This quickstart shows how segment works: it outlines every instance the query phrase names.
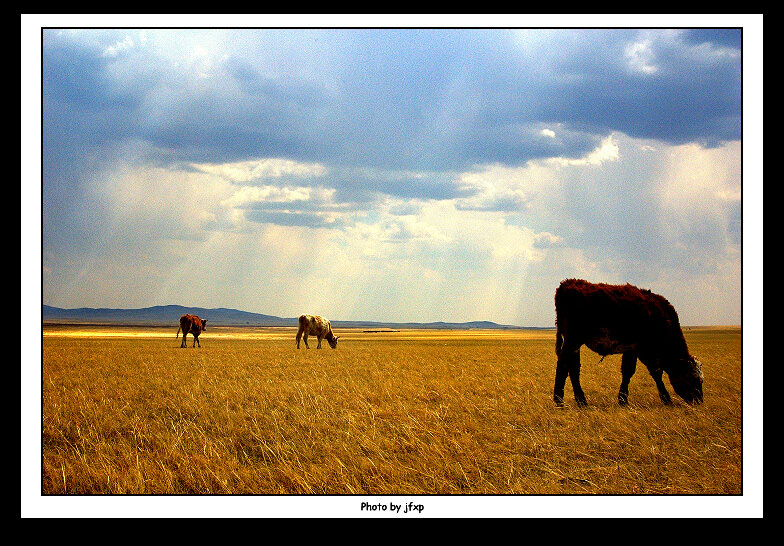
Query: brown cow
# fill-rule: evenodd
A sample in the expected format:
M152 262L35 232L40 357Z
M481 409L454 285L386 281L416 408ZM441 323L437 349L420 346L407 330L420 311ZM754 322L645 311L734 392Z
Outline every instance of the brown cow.
M181 348L187 348L186 335L190 332L193 336L194 340L193 347L196 347L197 343L200 348L199 336L202 331L206 330L207 319L202 319L195 315L185 314L180 319L180 326L177 332L177 338L179 335L181 329L183 333L183 340L181 344Z
M571 378L574 395L579 406L587 403L579 381L580 365L580 347L584 344L603 357L609 354L622 354L621 374L622 378L618 399L620 404L627 405L629 381L635 371L638 358L647 367L657 386L662 403L671 404L671 399L661 379L665 371L676 393L688 403L701 403L703 398L702 386L703 380L702 366L698 360L689 354L676 311L664 297L628 284L624 285L596 284L578 279L569 279L562 282L555 293L556 316L556 343L557 365L553 399L559 406L563 404L564 388L567 375Z
M296 337L298 350L300 347L300 339L304 336L305 348L309 348L307 340L309 335L315 335L318 339L317 349L321 348L322 339L326 338L331 348L334 349L337 347L337 343L339 336L334 336L331 328L330 321L319 316L307 315L301 315L299 318L299 329Z

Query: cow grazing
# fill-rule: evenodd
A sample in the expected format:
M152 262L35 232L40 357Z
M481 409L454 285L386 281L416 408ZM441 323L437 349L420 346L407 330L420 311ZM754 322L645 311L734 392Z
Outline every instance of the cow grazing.
M669 404L671 400L661 376L665 371L676 393L688 403L701 403L703 398L702 386L703 380L702 366L698 360L689 354L676 311L664 297L628 284L624 285L596 284L577 279L569 279L562 282L555 293L556 318L556 343L557 365L553 398L557 405L563 405L565 378L570 377L575 398L579 406L587 403L580 382L580 347L584 344L603 357L609 354L622 354L621 374L622 378L618 398L620 404L627 405L629 380L635 372L638 357L647 368L655 382L662 402Z
M296 338L297 342L297 349L300 349L300 339L304 337L306 348L309 348L307 339L309 335L315 335L318 339L317 349L321 348L322 339L326 339L332 349L336 349L339 336L334 335L331 328L330 321L319 316L309 315L301 315L299 318L299 327Z
M207 319L202 319L195 315L185 314L180 319L180 325L177 332L177 338L179 335L181 329L183 334L183 339L181 344L181 348L187 348L186 337L187 333L191 333L194 339L193 347L199 346L200 348L199 336L202 331L206 330Z

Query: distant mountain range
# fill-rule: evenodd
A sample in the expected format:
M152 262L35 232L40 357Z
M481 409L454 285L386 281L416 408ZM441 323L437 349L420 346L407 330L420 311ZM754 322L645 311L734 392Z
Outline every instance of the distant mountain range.
M180 316L187 313L194 314L207 319L213 326L282 326L297 327L298 317L286 318L226 308L218 308L212 309L174 305L157 306L135 309L87 308L66 309L42 305L42 318L44 322L101 324L150 325L177 325ZM331 324L337 328L400 328L423 329L517 329L522 327L507 325L503 325L488 321L452 322L432 322L428 323L410 322L402 323L392 322L331 320Z

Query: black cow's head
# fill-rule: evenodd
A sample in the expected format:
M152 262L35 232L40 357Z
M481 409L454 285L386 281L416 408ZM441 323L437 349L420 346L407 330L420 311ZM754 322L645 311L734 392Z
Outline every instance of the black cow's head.
M206 330L206 327L207 319L202 319L202 330Z
M332 338L327 340L329 344L329 345L332 349L336 349L339 336L333 336Z
M704 377L701 364L693 355L686 358L682 358L676 361L671 370L668 370L668 375L673 388L677 394L687 402L693 404L701 403L703 400L703 393L702 386Z

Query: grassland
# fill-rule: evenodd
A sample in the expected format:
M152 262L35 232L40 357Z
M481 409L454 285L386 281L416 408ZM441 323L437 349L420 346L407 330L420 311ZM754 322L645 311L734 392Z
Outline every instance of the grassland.
M693 328L685 332L691 352L704 363L705 404L693 408L677 400L671 408L661 405L653 381L641 365L631 383L629 408L617 406L620 356L609 356L599 363L599 356L583 348L582 381L590 406L576 408L567 382L567 407L558 410L550 399L555 365L554 331L409 331L374 333L343 329L338 350L295 349L294 329L210 329L201 336L202 349L180 349L174 329L70 327L44 327L42 374L42 493L47 494L125 493L152 494L583 494L741 494L741 329Z

